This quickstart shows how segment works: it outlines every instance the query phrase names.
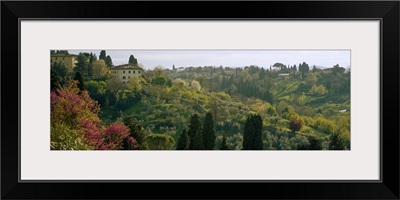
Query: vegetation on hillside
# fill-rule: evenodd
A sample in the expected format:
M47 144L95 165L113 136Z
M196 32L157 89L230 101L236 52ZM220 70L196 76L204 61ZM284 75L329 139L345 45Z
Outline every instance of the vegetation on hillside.
M158 68L146 71L142 77L131 78L126 84L115 78L109 76L108 70L112 65L111 59L103 50L98 60L94 54L82 54L87 59L79 58L75 74L68 76L60 63L51 66L51 99L51 149L90 149L187 150L350 150L350 71L336 65L324 70L309 66L305 62L292 66L276 63L268 69L252 66L242 68L218 67L214 66L177 68L173 65L173 70ZM132 55L126 60L137 65L137 59Z

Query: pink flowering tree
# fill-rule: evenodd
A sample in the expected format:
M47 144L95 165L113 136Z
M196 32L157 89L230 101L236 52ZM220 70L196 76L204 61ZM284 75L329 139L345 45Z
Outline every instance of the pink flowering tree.
M55 127L62 123L64 128L72 131L80 135L79 141L86 143L78 147L86 147L84 149L112 150L133 149L137 149L137 143L135 139L129 136L130 129L120 122L116 122L106 127L103 125L102 120L97 116L100 111L100 107L97 101L91 99L87 91L80 91L77 85L76 81L71 81L59 89L55 92L51 92L51 126ZM66 145L57 145L58 143L63 142L65 143L66 133L69 131L63 131L63 136L58 136L57 132L51 131L51 148L54 149L59 146L68 147L62 149L83 149ZM75 134L73 138L78 138ZM72 138L67 138L69 142ZM55 131L59 129L51 129ZM77 141L72 141L73 143Z

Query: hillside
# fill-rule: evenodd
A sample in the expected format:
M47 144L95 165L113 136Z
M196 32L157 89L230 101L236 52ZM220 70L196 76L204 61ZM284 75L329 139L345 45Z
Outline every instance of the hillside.
M330 136L339 131L346 140L347 148L350 148L349 140L350 136L350 73L338 72L333 68L323 70L315 69L303 74L293 69L269 70L261 69L255 66L250 66L245 68L209 67L185 68L181 70L168 70L156 69L152 71L147 71L140 85L130 84L123 85L114 92L115 96L111 93L103 95L107 97L107 101L96 96L96 92L89 89L92 97L103 103L101 117L106 121L112 122L119 118L133 117L142 125L148 134L157 133L171 136L177 141L182 130L189 125L191 115L196 114L203 116L208 112L213 113L217 135L217 144L214 148L219 149L222 136L226 136L228 142L233 149L242 149L241 143L244 125L248 114L258 114L262 117L264 129L263 134L264 149L300 149L299 144L307 144L311 138L317 138L322 148L328 148ZM288 127L291 119L300 118L303 124L301 129L294 134ZM290 74L284 77L280 74Z

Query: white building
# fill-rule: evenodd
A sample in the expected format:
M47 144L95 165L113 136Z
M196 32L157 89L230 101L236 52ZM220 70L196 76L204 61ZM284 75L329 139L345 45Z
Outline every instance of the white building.
M144 72L144 70L136 65L130 64L123 64L125 65L121 65L113 67L109 70L111 70L111 76L119 78L123 83L127 83L130 78L134 76L142 76Z

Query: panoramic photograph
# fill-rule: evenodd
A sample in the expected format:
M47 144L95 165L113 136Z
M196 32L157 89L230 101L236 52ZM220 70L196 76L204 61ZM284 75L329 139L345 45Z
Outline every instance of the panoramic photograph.
M305 151L326 150L351 150L350 115L350 84L351 54L350 50L114 50L110 49L60 50L50 50L50 150L182 150L189 151L208 150L301 150Z

